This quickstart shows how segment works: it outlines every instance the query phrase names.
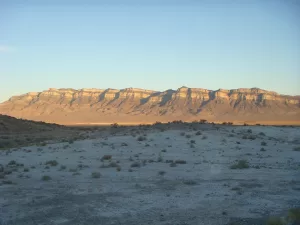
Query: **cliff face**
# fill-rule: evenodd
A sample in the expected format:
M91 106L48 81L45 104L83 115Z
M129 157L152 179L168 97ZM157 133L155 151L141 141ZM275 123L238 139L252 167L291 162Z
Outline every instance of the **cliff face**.
M31 92L23 95L11 97L9 100L0 104L0 113L13 116L29 119L34 119L41 116L47 121L55 122L72 114L81 115L84 113L85 117L75 119L84 122L88 116L93 117L93 121L97 121L101 122L101 118L108 115L116 117L117 116L127 117L134 116L152 116L170 118L180 117L181 119L210 117L216 119L226 116L229 117L255 117L255 118L272 116L275 120L280 117L297 117L300 113L300 96L289 96L281 95L277 93L256 88L246 89L234 89L230 90L220 89L215 91L206 89L182 87L176 90L167 90L163 92L159 92L134 88L128 88L120 90L112 89L82 89L78 90L72 89L59 89L51 88L42 92Z

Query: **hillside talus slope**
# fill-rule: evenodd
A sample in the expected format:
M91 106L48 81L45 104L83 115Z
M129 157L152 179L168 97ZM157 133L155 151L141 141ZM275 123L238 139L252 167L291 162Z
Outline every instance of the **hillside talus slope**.
M118 122L139 123L161 121L206 119L211 120L245 121L249 120L254 121L300 121L300 96L291 96L281 95L275 92L255 88L247 89L243 88L230 90L220 89L215 91L199 88L192 88L182 87L176 90L168 90L161 92L132 88L128 88L120 90L112 89L82 89L78 90L72 89L59 89L51 88L45 91L39 92L32 92L17 96L12 97L7 101L0 104L0 113L20 118L65 124L80 123L107 123Z

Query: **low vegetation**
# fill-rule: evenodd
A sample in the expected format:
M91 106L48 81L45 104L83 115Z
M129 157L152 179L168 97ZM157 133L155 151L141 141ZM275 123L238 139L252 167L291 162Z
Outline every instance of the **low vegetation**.
M249 164L247 160L239 160L238 162L230 166L230 169L245 169L249 168Z

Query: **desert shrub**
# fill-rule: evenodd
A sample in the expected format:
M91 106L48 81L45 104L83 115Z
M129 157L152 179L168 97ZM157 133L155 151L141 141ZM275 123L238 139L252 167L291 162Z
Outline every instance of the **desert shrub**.
M185 135L185 132L181 132L180 135L183 136Z
M121 146L128 146L128 144L126 143L122 143Z
M195 140L190 140L191 145L192 144L195 144Z
M175 163L178 164L186 164L186 161L184 160L178 159L180 160L175 160Z
M140 163L139 162L135 162L131 164L131 167L140 167Z
M46 175L44 175L44 177L43 175L41 179L44 181L48 181L52 179L50 176Z
M121 171L121 167L119 165L116 169L118 172Z
M174 162L171 162L170 165L170 167L176 167L178 165Z
M187 180L183 181L184 184L189 185L195 185L198 183L196 181L192 180Z
M108 165L111 167L118 167L119 166L116 162L112 162Z
M66 168L66 166L65 165L61 165L60 170L65 170Z
M294 147L293 150L296 151L300 151L300 146L298 147Z
M255 138L257 137L253 135L249 135L248 138L248 139L253 140L257 139Z
M191 135L188 134L184 137L188 138L191 138Z
M145 141L147 138L143 136L139 136L137 139L137 141Z
M74 142L74 140L69 140L68 142L69 144L73 144Z
M300 208L294 208L289 210L287 218L288 220L289 221L294 224L300 224Z
M261 143L262 146L267 146L267 143L263 141Z
M208 121L204 119L201 119L200 122L202 124L206 123Z
M103 160L111 160L112 159L112 155L105 155L100 159Z
M79 172L75 172L71 175L74 176L81 175L81 173Z
M263 147L259 150L262 151L266 151Z
M49 160L51 161L47 161L45 164L45 165L56 166L58 165L58 162L55 160Z
M77 166L79 169L88 168L90 167L87 165L82 164L78 164L78 166Z
M265 136L265 133L261 132L260 131L259 135L264 136Z
M29 168L24 168L23 172L24 171L25 172L29 172Z
M100 178L101 176L100 172L92 172L91 175L92 178Z
M248 129L247 132L248 133L252 133L252 129Z
M237 163L230 166L230 169L244 169L249 168L249 165L247 160L239 160Z
M14 142L9 140L1 140L0 143L0 149L3 148L3 149L8 148L10 148L14 146Z
M160 151L162 152L166 152L168 150L164 149L162 150Z
M17 164L15 160L11 160L8 164L9 166L16 165Z
M200 131L198 131L194 134L198 136L203 134L202 133L201 131Z
M160 171L159 170L158 175L162 176L167 172L163 171Z
M204 135L202 138L203 140L208 138L207 137L207 136Z
M5 184L12 184L14 183L10 180L3 180L2 183Z
M132 172L134 171L130 168L129 170L128 168L128 172Z
M160 152L157 160L158 162L162 162L163 161L163 157L162 156Z
M110 125L112 126L110 127L114 128L118 128L120 126L116 123L114 123Z

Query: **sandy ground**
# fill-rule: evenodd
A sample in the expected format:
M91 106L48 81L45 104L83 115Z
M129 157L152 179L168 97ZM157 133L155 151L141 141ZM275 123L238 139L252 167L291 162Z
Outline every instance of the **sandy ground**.
M120 133L103 136L96 132L91 134L91 138L71 143L60 143L6 150L0 151L0 210L0 225L75 225L124 224L189 225L264 224L265 219L272 215L284 215L288 209L300 206L300 151L293 150L300 145L300 128L259 126L253 127L222 126L216 127L203 125L196 127L189 127L159 131L152 128L129 128ZM250 168L242 169L229 169L235 162L243 159L248 161ZM171 163L166 160L185 160L187 164ZM44 164L50 160L56 160L59 165L53 166ZM98 179L90 176L94 172L98 172L102 175ZM100 160L105 155L112 155L112 160ZM41 180L44 175L50 176L52 180ZM139 136L147 137L145 141L137 141ZM139 163L141 167L131 167L133 163ZM246 137L255 137L255 140L242 139ZM201 131L201 135L196 135L196 131ZM266 146L262 146L262 142L266 142Z

